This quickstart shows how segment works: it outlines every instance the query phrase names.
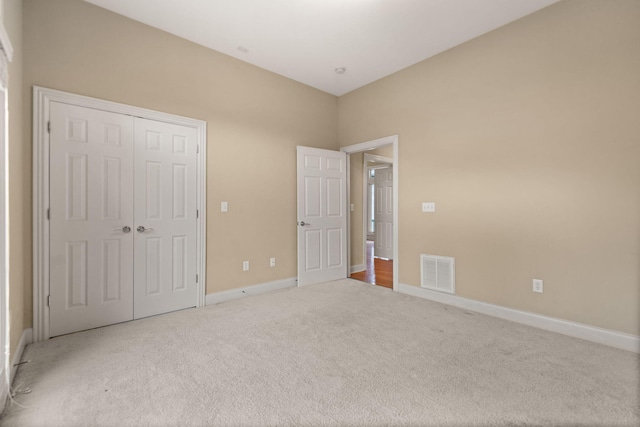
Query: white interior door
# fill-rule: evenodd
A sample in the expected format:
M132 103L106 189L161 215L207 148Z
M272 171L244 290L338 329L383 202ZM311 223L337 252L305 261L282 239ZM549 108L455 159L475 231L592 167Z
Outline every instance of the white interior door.
M135 253L136 265L135 269L134 316L138 318L196 306L197 302L196 253L196 183L197 131L193 128L144 119L135 118Z
M370 175L376 169L365 167L366 191L366 217L365 221L366 225L366 240L375 240L375 224L374 220L375 216L374 210L375 210L374 202L375 196L375 178Z
M52 102L50 109L51 134L50 139L50 337L167 312L197 306L196 251L196 185L197 131L193 128L56 102Z
M374 255L377 257L393 259L393 167L388 168L376 169L375 176L375 238Z
M347 274L347 221L346 198L346 154L342 152L298 146L297 151L297 207L298 229L298 286L346 278Z
M50 109L50 171L50 335L54 336L133 319L133 225L133 117L60 103L52 101Z

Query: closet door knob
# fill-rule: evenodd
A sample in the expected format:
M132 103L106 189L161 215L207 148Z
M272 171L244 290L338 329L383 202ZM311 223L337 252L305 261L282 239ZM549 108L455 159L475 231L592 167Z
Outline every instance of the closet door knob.
M151 228L146 228L142 225L137 227L137 231L140 233L142 233L146 231L151 231L155 229Z

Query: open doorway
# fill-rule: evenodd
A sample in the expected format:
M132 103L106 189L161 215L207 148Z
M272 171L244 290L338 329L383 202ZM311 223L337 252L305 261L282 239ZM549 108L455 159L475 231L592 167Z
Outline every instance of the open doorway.
M350 278L396 290L398 281L397 260L397 135L343 148L349 155L349 230L350 238L349 252Z
M383 287L393 288L393 158L384 156L379 154L393 154L387 152L392 150L392 146L384 146L373 151L364 153L363 164L363 219L365 226L365 230L363 234L364 254L364 270L351 273L352 278ZM356 156L353 160L360 160ZM352 190L352 195L356 192Z

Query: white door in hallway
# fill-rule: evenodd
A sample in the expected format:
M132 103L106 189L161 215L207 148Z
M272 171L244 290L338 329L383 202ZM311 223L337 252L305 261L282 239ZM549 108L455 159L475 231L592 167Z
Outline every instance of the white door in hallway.
M52 102L50 112L50 263L50 335L54 336L129 320L133 319L133 198L133 117L60 103Z
M393 167L388 168L376 169L375 174L375 239L374 256L382 258L393 259Z
M347 221L346 198L346 154L342 152L298 146L297 151L297 205L298 247L298 282L299 286L347 278Z
M197 135L195 129L136 117L135 122L135 259L134 316L138 318L196 306L197 302L196 259L196 173Z

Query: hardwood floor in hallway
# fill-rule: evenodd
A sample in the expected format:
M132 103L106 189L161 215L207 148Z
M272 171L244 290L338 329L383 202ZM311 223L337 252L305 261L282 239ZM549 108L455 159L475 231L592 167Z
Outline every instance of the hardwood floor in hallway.
M386 260L374 257L374 242L367 240L366 269L363 271L351 274L351 278L391 289L393 288L393 260Z

